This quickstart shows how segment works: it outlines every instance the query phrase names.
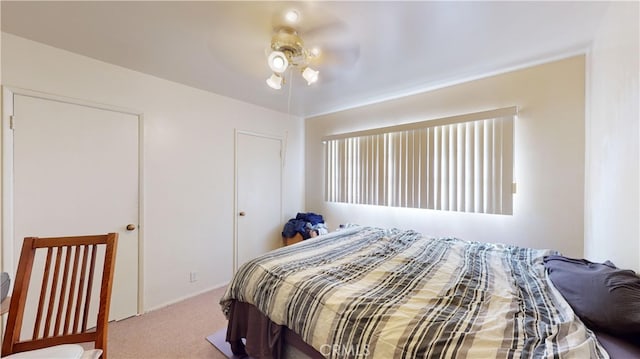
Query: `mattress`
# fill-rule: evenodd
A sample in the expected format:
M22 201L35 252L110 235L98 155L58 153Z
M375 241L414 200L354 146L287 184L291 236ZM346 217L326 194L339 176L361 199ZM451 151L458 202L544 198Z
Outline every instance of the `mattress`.
M234 303L246 303L254 307L275 325L288 328L326 358L422 358L481 357L514 358L552 357L559 358L608 358L608 354L598 342L594 334L576 316L548 279L542 263L543 256L556 253L551 251L505 245L464 241L456 238L430 238L413 231L364 227L354 227L312 239L268 253L248 262L238 270L220 302L223 310L230 319ZM257 357L270 357L263 352L250 354Z

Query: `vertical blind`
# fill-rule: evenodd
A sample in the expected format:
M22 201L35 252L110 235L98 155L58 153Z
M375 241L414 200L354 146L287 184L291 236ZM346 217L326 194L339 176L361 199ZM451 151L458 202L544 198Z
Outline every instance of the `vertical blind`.
M512 214L513 152L513 123L518 108L511 107L501 109L389 127L324 137L324 147L325 181L324 192L325 201L336 202L497 214Z

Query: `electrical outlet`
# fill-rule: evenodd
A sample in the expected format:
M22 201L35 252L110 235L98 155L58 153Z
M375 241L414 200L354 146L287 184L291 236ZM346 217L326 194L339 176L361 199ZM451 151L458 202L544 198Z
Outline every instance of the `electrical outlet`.
M193 271L195 272L190 272L190 282L196 282L197 280L197 272Z

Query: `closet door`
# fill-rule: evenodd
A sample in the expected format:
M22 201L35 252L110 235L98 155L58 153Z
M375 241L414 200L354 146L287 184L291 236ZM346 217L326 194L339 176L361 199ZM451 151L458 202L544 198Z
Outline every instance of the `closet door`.
M281 246L282 216L282 196L281 192L282 174L282 161L281 157L282 143L281 139L259 134L236 132L236 247L234 262L234 271L245 262L268 251Z
M138 133L139 117L135 115L52 99L14 94L13 165L13 266L15 270L24 236L46 237L84 235L117 232L119 236L110 314L110 319L117 320L138 314L138 195L139 177Z

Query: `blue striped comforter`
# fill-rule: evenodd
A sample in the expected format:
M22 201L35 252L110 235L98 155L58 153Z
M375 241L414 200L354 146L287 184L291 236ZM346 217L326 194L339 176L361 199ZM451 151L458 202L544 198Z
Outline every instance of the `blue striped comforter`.
M462 241L458 239L432 239L415 232L364 227L354 227L277 250L255 259L242 266L234 277L221 301L223 311L228 314L230 303L235 300L254 305L274 322L289 327L327 358L609 358L592 334L580 321L546 276L542 262L543 256L553 252L512 246Z

